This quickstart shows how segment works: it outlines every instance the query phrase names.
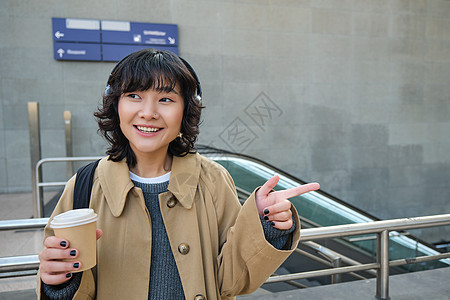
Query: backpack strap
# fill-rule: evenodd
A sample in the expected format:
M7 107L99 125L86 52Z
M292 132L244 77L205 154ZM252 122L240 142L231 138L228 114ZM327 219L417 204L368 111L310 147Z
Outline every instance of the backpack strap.
M82 167L78 170L75 182L74 191L73 205L73 209L88 208L90 203L90 199L93 182L93 178L95 170L100 160L97 160Z

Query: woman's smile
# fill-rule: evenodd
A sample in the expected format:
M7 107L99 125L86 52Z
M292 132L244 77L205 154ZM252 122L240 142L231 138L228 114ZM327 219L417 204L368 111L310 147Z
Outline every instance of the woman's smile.
M135 128L141 133L147 134L151 133L155 133L160 131L164 128L155 127L151 126L139 125L134 125Z

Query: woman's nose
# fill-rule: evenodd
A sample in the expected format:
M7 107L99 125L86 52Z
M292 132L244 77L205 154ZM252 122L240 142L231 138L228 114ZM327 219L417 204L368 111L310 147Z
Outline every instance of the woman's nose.
M147 120L155 119L159 119L159 113L158 113L156 108L155 105L154 105L150 103L145 103L139 113L139 117L143 118Z

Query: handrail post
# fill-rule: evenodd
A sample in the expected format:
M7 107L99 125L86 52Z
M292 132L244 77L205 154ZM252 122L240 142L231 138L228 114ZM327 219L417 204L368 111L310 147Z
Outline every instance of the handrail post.
M71 157L73 156L72 137L72 115L70 111L64 111L65 134L66 157ZM66 168L66 172L67 178L71 178L74 173L74 168L73 161L68 161L67 164Z
M331 276L331 283L333 284L337 283L341 283L342 281L342 275L343 274L339 273ZM335 257L332 262L333 268L338 268L342 266L342 261L341 257Z
M30 146L31 170L32 183L33 215L34 218L39 218L44 216L43 207L43 202L41 198L41 194L42 188L38 187L38 183L42 177L42 171L35 172L35 167L41 158L40 126L39 115L39 102L28 102L28 120L29 124Z
M377 277L376 281L377 287L376 294L376 298L386 300L390 299L389 294L389 230L385 230L377 234L377 261L380 265L379 269L377 269Z

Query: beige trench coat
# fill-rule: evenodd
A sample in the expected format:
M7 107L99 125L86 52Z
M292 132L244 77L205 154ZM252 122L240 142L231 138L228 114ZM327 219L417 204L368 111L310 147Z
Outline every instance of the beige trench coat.
M159 196L161 211L174 257L179 271L186 299L229 299L239 294L247 294L256 290L290 254L298 244L300 223L294 207L292 207L293 214L297 227L292 236L292 242L289 250L278 250L266 241L255 204L255 192L250 196L242 207L238 201L234 184L231 177L223 167L198 154L190 154L185 157L174 157L168 191ZM81 284L73 299L148 299L148 293L152 246L151 223L142 192L139 188L135 188L129 177L129 170L125 161L115 163L104 158L100 162L95 174L90 205L99 216L97 227L103 229L103 236L97 241L98 259L96 267L83 273ZM73 195L74 177L67 184L62 196L52 216L71 209L73 205ZM45 295L40 291L40 280L38 275L37 291L39 298L46 299ZM47 226L45 230L45 237L53 235L53 231Z

